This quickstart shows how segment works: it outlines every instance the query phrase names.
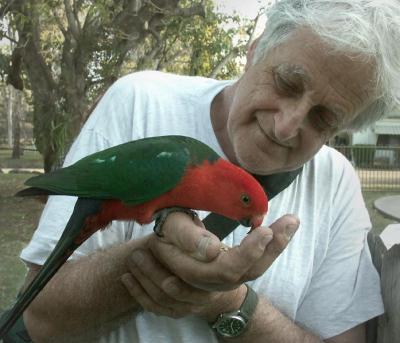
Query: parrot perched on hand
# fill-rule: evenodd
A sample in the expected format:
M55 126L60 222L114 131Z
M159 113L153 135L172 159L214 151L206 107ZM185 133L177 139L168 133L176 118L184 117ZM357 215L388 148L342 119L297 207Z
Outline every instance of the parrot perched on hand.
M0 339L4 336L27 307L77 247L99 229L104 229L112 220L133 220L141 224L150 223L159 211L172 207L179 207L213 212L238 221L254 228L260 226L267 211L268 203L267 197L261 185L252 176L242 169L223 159L207 145L195 139L183 136L161 136L141 139L122 144L90 155L65 168L31 178L25 184L31 187L18 192L18 196L41 195L69 195L78 197L72 214L56 246L35 278L20 296L9 314L0 326Z

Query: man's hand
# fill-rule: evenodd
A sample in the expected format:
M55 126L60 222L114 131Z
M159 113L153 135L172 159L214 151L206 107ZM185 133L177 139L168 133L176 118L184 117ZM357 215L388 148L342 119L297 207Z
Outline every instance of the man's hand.
M261 227L256 229L243 240L240 245L232 248L226 248L217 237L205 229L200 221L193 222L188 216L180 213L172 213L164 225L163 238L152 235L142 247L133 253L127 264L131 272L123 275L122 280L130 293L146 311L177 318L190 314L197 314L209 321L213 321L219 313L238 309L243 301L246 293L246 289L242 282L253 279L264 273L286 246L297 228L299 223L296 217L287 215L281 218L268 228Z
M121 279L131 295L141 306L145 311L174 318L180 318L190 314L195 314L200 316L210 322L214 321L219 313L238 309L243 301L246 294L246 288L244 285L235 289L227 291L205 291L192 286L186 283L174 275L162 265L157 260L149 251L142 249L133 253L131 259L128 264L131 272L123 275Z
M164 225L164 239L149 239L149 246L155 257L175 275L191 285L206 290L228 290L237 288L243 282L257 278L265 272L284 249L297 229L299 224L297 217L290 215L286 215L277 220L270 228L260 227L255 229L243 239L240 245L230 248L225 248L216 236L205 229L200 222L195 223L186 215L179 213L171 213Z

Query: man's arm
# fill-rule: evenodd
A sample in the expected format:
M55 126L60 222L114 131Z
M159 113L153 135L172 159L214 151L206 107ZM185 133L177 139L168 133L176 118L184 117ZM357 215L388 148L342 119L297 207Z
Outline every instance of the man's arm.
M67 262L57 273L24 313L24 321L30 335L35 342L62 341L71 341L71 337L78 337L82 334L107 332L127 314L131 315L140 308L137 302L128 293L121 282L120 277L128 271L126 260L134 248L145 245L147 238L143 238L139 240L130 241L93 254L75 261ZM41 267L33 265L27 277L26 284L30 282Z
M239 343L243 342L282 343L315 343L319 342L334 343L365 343L365 324L359 325L339 335L329 339L323 340L312 333L298 326L274 307L271 304L267 299L260 297L259 302L248 330L240 337L236 339L227 339L226 342Z
M151 241L159 242L159 238L153 234L142 239L126 242L108 249L96 252L89 256L67 263L61 268L24 313L24 319L28 330L34 341L42 342L55 341L59 342L72 340L76 338L82 339L82 334L103 334L111 330L119 324L124 315L132 316L138 310L144 307L139 303L128 292L121 281L121 277L130 273L128 261L132 261L132 252L139 249L150 254L151 250ZM197 258L212 260L219 254L220 242L210 239L213 235L207 231L203 230L203 238L208 237L208 243L200 246ZM245 260L253 253L252 246L248 245L235 252L236 259ZM277 255L275 255L257 265L257 259L252 259L254 270L264 269L263 264L269 265ZM226 301L231 304L239 300L234 294L236 285L231 292L224 292ZM31 280L38 271L39 267L32 267L26 284ZM208 302L208 292L202 291L204 303ZM192 220L187 216L183 216L189 224L193 225ZM245 277L251 278L250 274ZM226 308L222 305L221 310ZM182 240L187 236L183 235ZM154 276L154 271L150 271ZM176 239L180 239L179 235Z
M236 339L229 339L224 341L235 343L247 342L278 343L318 343L322 342L331 343L366 343L365 332L365 323L357 326L341 334L329 339L323 340L304 328L301 328L275 308L266 298L260 297L257 307L248 330L240 337Z
M198 260L192 256L206 260L215 253L216 242L209 242L208 246L213 252L208 251L207 244L195 244L201 242L205 233L188 220L182 218L174 220L170 218L165 224L165 239L154 238L149 241L153 254L142 251L138 254L140 263L132 262L130 266L131 273L124 276L123 280L129 291L145 310L173 317L181 317L190 313L199 315L210 323L214 321L219 313L237 310L245 297L246 288L240 285L245 281L256 277L267 269L286 246L295 230L293 220L283 217L271 226L274 236L272 242L262 243L263 238L269 235L267 230L257 231L246 237L240 246L221 253L213 260L206 262ZM322 342L321 338L295 324L272 305L267 299L261 297L247 331L240 338L227 340L234 342ZM365 343L365 325L360 325L344 333L325 341L331 343ZM285 229L292 223L288 233ZM176 214L169 217L178 217L182 214ZM148 287L149 284L161 287Z

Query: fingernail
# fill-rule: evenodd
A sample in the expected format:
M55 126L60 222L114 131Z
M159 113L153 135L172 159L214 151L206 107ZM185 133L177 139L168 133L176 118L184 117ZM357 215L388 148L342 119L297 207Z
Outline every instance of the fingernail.
M131 258L134 263L138 265L139 264L140 264L144 261L144 257L143 253L139 251L136 251L132 253Z
M265 246L270 243L273 238L273 235L269 234L270 235L263 236L261 240L262 241L262 245Z
M123 274L120 279L121 279L121 281L125 286L130 287L132 286L132 283L130 275L126 273L127 274Z
M206 259L207 255L207 249L211 241L211 238L206 236L203 236L200 240L198 244L197 249L195 253L196 257L197 257L202 260Z
M178 285L173 281L169 279L167 279L163 282L162 286L163 290L168 294L173 296L178 294L180 293L180 289Z
M289 241L291 239L297 230L299 225L297 224L287 224L285 228L285 233Z

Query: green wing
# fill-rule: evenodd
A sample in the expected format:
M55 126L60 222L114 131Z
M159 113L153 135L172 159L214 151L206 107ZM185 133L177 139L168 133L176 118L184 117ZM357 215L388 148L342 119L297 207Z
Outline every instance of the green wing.
M154 198L173 188L181 179L189 165L198 164L206 160L214 161L220 158L214 151L204 144L194 139L183 136L162 136L142 139L122 144L90 155L78 161L74 165L45 174L27 180L26 185L43 189L59 194L98 199L119 199L128 204L138 204Z

